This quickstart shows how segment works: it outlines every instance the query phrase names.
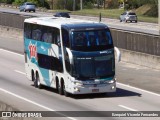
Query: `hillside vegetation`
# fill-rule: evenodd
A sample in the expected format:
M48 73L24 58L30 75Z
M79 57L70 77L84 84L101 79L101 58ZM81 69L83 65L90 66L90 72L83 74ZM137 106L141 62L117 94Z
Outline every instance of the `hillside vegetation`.
M145 5L144 5L136 9L136 13L141 14L139 15L144 15L145 14L152 9L153 6L151 4L147 4Z
M0 3L11 4L18 6L23 3L29 1L27 2L32 2L36 4L37 7L46 8L51 12L63 11L67 11L71 13L72 14L86 15L93 16L99 16L100 12L102 16L102 17L115 18L117 18L118 19L121 13L122 13L126 10L131 10L135 11L138 16L138 21L153 22L158 22L158 18L157 20L158 14L158 0L124 0L127 2L123 3L125 1L123 0L83 0L83 9L81 10L80 0L75 0L75 4L74 4L73 0L0 0ZM124 9L122 6L122 5L124 5ZM120 7L121 5L121 8L118 7Z

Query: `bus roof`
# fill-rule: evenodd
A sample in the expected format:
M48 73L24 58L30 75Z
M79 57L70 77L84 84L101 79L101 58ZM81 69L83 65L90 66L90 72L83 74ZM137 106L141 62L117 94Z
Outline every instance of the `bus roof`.
M34 17L36 18L31 18L25 19L24 23L25 22L34 24L38 24L48 26L54 27L61 28L61 26L63 26L69 29L76 29L74 28L80 29L89 28L87 29L94 28L104 28L108 27L104 24L96 22L83 20L69 18L57 17Z

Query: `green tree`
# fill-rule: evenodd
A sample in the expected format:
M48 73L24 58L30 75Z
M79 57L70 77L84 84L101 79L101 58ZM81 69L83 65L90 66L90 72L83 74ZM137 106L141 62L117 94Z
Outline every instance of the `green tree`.
M24 3L25 2L31 2L35 4L36 6L41 7L46 7L48 10L50 7L46 0L42 1L44 0L15 0L14 4L16 5L20 5Z
M108 0L107 2L108 8L118 8L119 7L119 3L118 0Z
M158 0L128 0L126 3L126 4L125 8L128 9L135 9L143 5L148 4L151 6L151 9L144 14L146 15L156 17L158 16Z
M12 4L14 1L15 0L0 0L0 3Z
M15 2L13 2L13 4L18 5L20 5L27 1L28 0L15 0Z
M73 0L58 0L56 6L57 9L64 9L71 10L72 12L73 8ZM80 5L79 1L75 0L76 2L75 6L75 10L79 10L80 9Z

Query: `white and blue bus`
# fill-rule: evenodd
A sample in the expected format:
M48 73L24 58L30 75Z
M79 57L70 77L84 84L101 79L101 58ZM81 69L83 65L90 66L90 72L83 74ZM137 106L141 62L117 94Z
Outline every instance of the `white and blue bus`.
M35 87L41 88L43 85L54 88L62 95L68 96L68 94L84 94L97 93L116 92L115 64L114 47L110 30L105 24L95 22L79 20L67 18L43 17L39 18L33 18L25 19L24 24L24 43L25 65L25 69L27 78L33 81Z

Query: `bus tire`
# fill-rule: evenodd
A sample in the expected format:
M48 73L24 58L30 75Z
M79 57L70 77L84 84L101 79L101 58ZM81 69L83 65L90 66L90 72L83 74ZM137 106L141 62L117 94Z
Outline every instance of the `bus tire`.
M61 95L63 95L63 91L61 86L59 85L58 89L58 93Z
M59 82L58 87L58 93L61 95L63 95L63 86L62 88L63 84L60 83L62 82Z
M59 81L57 76L56 79L56 92L59 93Z
M31 74L31 79L34 83L35 79L34 72L32 69Z
M65 96L68 97L69 95L70 94L66 91L65 86L65 82L63 85L63 91Z
M36 77L36 78L34 82L34 86L37 88L41 89L42 87L41 83L40 82L39 74L37 72Z

